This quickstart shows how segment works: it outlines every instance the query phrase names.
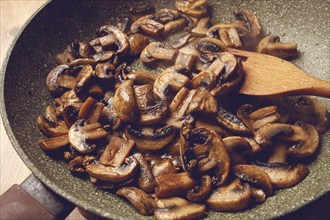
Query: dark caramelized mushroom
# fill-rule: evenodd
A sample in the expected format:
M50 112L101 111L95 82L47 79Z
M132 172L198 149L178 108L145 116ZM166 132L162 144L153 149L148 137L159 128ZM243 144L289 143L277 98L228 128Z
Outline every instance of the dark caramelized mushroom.
M149 36L156 37L158 37L162 35L164 31L164 26L163 24L152 19L152 15L147 15L140 18L133 23L131 27L131 32L134 33L140 32Z
M206 37L198 40L195 47L196 47L197 51L198 50L202 53L213 53L220 52L228 50L227 49L225 45L221 40L213 38Z
M249 30L248 35L250 38L254 38L258 37L261 33L262 28L258 18L257 17L253 12L247 11L249 10L239 9L241 10L236 10L234 13L235 16L238 21L244 22L248 30Z
M208 13L207 7L208 5L207 0L192 0L188 1L184 0L176 0L175 5L176 8L181 12L190 16L199 18L203 16Z
M151 43L147 45L141 53L140 58L140 59L143 63L147 65L151 65L160 60L163 61L172 61L174 58L176 54L176 51L171 49L166 49L162 43L158 42L151 42Z
M208 175L203 175L200 179L200 181L198 185L197 185L193 188L187 191L187 199L190 201L195 202L199 202L204 200L209 196L212 191L212 181L210 176Z
M55 150L59 149L68 145L69 143L68 135L61 135L63 136L59 136L51 138L39 140L38 141L37 143L38 145L41 149L46 151L51 150Z
M150 193L154 192L155 186L154 180L155 178L152 171L150 163L147 160L145 156L140 153L137 153L133 154L133 156L138 161L139 165L139 173L137 181L137 184L139 188L148 193Z
M234 133L239 134L248 134L250 133L249 129L245 126L243 122L240 120L233 114L223 108L218 106L218 112L216 118L217 122L224 127Z
M140 55L140 54L144 49L150 42L149 43L149 38L141 34L137 33L129 36L129 40L130 48L128 55L133 56L135 56Z

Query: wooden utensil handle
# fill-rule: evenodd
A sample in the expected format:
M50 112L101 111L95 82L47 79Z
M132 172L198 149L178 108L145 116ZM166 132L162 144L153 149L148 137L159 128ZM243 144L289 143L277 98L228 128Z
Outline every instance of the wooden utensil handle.
M8 190L0 196L1 211L0 212L0 219L53 219L51 220L59 219L63 219L72 212L75 207L74 205L56 194L44 185L32 174L20 185L15 184Z

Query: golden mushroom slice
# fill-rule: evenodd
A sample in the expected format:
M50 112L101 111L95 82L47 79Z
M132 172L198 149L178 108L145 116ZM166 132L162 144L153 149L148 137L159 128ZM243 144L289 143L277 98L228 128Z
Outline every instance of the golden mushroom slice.
M137 161L134 157L130 156L131 157L126 158L124 163L117 167L105 166L99 163L93 163L89 164L86 166L86 170L89 174L90 176L99 180L105 181L109 181L114 183L123 182L128 180L132 178L135 174L139 167L139 165Z
M136 145L136 148L142 151L154 151L159 150L163 148L173 140L176 133L176 129L172 126L170 125L166 125L162 127L158 128L148 127L138 127L131 125L127 125L125 131L125 136L129 139L134 141Z
M155 218L158 220L182 219L190 219L188 220L198 219L202 217L205 213L206 208L205 205L201 204L192 203L182 198L178 197L171 197L173 198L161 199L157 199L156 202L157 209L155 211Z
M184 0L176 0L175 3L175 7L181 12L190 16L198 18L202 17L207 14L208 10L207 9L208 4L207 0L188 0L190 1Z
M206 201L210 208L211 209L217 211L222 211L226 212L239 211L246 209L250 204L252 196L252 191L250 185L246 183L242 184L240 180L241 179L234 179L233 181L229 182L226 184L219 187L214 191L212 193L208 199Z
M259 53L266 54L278 57L284 59L291 59L296 58L298 54L297 47L297 43L284 43L280 42L280 36L270 35L262 39L259 44L257 52Z
M135 98L133 86L133 82L132 80L128 80L124 82L123 82L116 91L114 95L113 101L113 105L114 109L122 121L126 122L133 122L137 117L136 101Z
M91 141L95 141L106 137L108 134L101 126L99 123L95 123L91 124L88 125L84 119L78 119L70 128L68 134L68 138L70 143L73 148L79 152L79 153L84 154L88 153L92 151L96 148L96 144L91 144Z
M233 172L235 176L249 183L253 186L261 189L269 196L273 194L273 188L271 180L267 173L257 167L253 165L243 164L238 164L233 167Z
M300 182L301 181L308 175L309 171L308 167L305 165L300 163L291 165L286 163L265 163L257 162L256 167L267 173L274 187L279 188L285 188L290 187Z
M131 187L123 187L116 191L116 194L127 199L135 208L140 214L145 215L151 215L153 214L155 209L156 209L156 203L154 199L149 195L143 191L135 187L129 186Z
M46 139L38 140L37 144L38 144L41 149L46 151L51 150L56 150L66 146L70 144L69 143L68 135L61 135L63 136L58 136Z
M144 48L140 55L140 59L143 63L147 65L151 65L155 64L156 61L173 61L176 54L176 50L165 48L163 44L160 42L151 42Z

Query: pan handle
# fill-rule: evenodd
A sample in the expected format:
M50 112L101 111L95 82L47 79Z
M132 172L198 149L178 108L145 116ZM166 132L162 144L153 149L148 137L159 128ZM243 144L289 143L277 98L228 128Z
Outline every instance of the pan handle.
M75 207L75 205L55 193L43 184L32 174L20 185L14 185L4 193L0 197L1 210L0 213L0 219L63 219L70 214Z

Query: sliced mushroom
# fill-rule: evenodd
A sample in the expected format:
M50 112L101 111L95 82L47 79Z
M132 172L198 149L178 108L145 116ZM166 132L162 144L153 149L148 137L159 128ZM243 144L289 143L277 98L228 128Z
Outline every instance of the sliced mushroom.
M266 201L267 196L266 196L265 192L261 189L253 188L252 186L252 199L254 203L260 204Z
M150 128L144 127L146 128L138 128L131 126L133 125L128 125L125 130L125 136L129 139L134 140L137 148L138 149L142 151L153 151L158 150L163 148L172 141L176 133L176 131L174 127L170 125L167 125L158 129Z
M185 67L189 70L190 70L195 66L195 62L197 57L192 54L187 54L180 52L179 52L177 56L175 61L175 65L180 65Z
M37 120L37 124L40 131L45 135L49 137L54 137L63 135L67 134L69 129L68 128L65 122L58 119L56 115L56 111L54 107L50 106L48 106L45 111L46 112L42 115L38 116Z
M284 104L289 112L291 122L302 121L306 122L312 125L317 129L320 134L324 133L330 126L330 116L329 112L326 107L321 101L317 99L312 97L300 96L292 96L286 98Z
M153 214L156 207L156 204L154 199L149 195L143 191L135 187L123 187L116 191L116 194L120 196L125 197L135 208L140 214L145 215L151 215Z
M94 141L103 138L107 136L107 132L103 129L99 123L89 124L91 125L86 125L85 120L83 119L79 119L70 127L68 135L69 141L72 147L79 152L79 153L84 154L88 153L94 150L96 146L93 144L88 143L87 141Z
M270 146L276 138L282 137L285 136L290 136L293 134L293 130L291 126L287 124L277 123L269 123L271 124L267 124L261 128L256 132L254 137L255 141L263 147L268 146Z
M124 33L116 27L111 25L104 25L106 26L102 26L98 31L98 34L102 36L107 35L113 36L115 40L114 44L117 46L116 51L117 54L124 55L128 52L129 48L129 41L125 33Z
M38 145L41 149L46 151L51 150L56 150L66 146L69 144L68 135L61 135L63 136L59 136L51 138L39 140L38 141L37 143Z
M155 96L161 100L166 100L166 97L170 91L177 92L189 83L190 79L186 76L183 74L187 71L185 67L181 66L173 66L166 69L159 75L155 81L154 86L154 92Z
M153 88L151 84L147 84L143 85L134 87L134 89L135 99L140 112L140 117L138 123L143 125L147 125L154 124L161 121L166 115L168 112L168 108L167 104L165 100L158 101L154 96L153 92Z
M220 76L222 74L225 67L225 64L219 59L215 59L209 66L207 69L201 72L192 78L191 83L192 87L195 88L204 88L208 90L209 91L213 89L215 87Z
M155 185L156 183L155 193L157 198L166 198L179 195L184 194L191 188L195 185L195 182L193 178L186 172L181 172L183 173L175 173L165 174L155 178Z
M74 55L77 58L87 58L92 54L95 52L93 48L88 42L82 41L73 41L70 45L70 50Z
M222 139L217 133L204 127L200 127L192 130L187 139L188 145L193 146L185 152L180 151L183 167L186 171L190 171L195 167L191 167L193 160L197 161L196 165L201 173L212 169L213 169L213 184L218 185L224 183L227 179L229 175L231 162L230 160L230 156ZM190 155L193 154L193 156Z
M85 169L83 165L84 157L82 156L78 156L76 157L72 160L69 162L68 167L69 171L75 173L80 173L85 172Z
M152 171L153 174L156 178L163 175L168 174L173 174L177 173L177 170L173 164L172 160L170 159L165 159L165 160L153 166Z
M292 142L295 144L293 146L289 147L287 151L288 155L292 156L296 158L305 158L309 157L315 153L319 145L319 135L316 129L311 125L307 123L299 122L298 122L294 124L296 125L291 125L292 131L293 129L293 135L289 136L280 137L280 139Z
M217 211L240 211L246 209L249 205L251 201L252 193L252 191L250 185L246 183L242 184L240 180L236 179L226 184L219 187L214 191L212 193L210 196L206 201L210 208L211 209Z
M181 48L186 45L188 44L189 40L190 40L192 35L190 34L185 34L179 37L175 40L174 41L172 45L173 48L176 49Z
M145 156L140 153L136 153L132 156L138 161L139 165L139 173L137 181L137 184L139 188L148 193L153 193L155 188L154 178L155 180L155 178L152 171L150 163L147 160Z
M173 61L176 54L176 51L174 50L165 48L163 44L159 42L152 42L148 44L141 53L140 58L140 59L143 63L147 65L151 65L155 63L155 61Z
M186 20L183 18L178 18L178 19L171 21L170 21L164 25L164 32L162 34L163 37L166 37L175 33L183 29L186 24Z
M208 26L210 19L210 17L202 17L204 18L200 18L197 24L191 31L192 34L193 32L193 34L201 37L205 36L208 30Z
M216 118L216 120L220 125L236 134L248 134L250 133L249 129L245 126L243 122L240 120L233 114L223 108L219 106L218 107L218 112Z
M208 12L207 8L208 4L207 0L192 0L188 1L184 0L176 0L175 5L176 8L181 12L190 16L199 18L203 16Z
M298 54L297 47L297 43L284 43L280 42L280 38L279 36L269 35L262 39L259 44L257 52L259 53L266 54L278 57L284 59L291 59L296 58Z
M86 119L87 122L92 124L93 123L98 122L101 116L102 111L104 107L104 104L96 101L96 100L91 97L88 97L81 107L79 113L78 111L77 119Z
M105 124L109 124L113 130L115 130L119 129L122 123L122 120L118 115L114 108L113 103L113 94L111 93L106 93L106 94L103 100L103 103L105 103L105 105L101 114L101 116L100 121L101 121Z
M178 11L176 10L164 8L165 9L162 9L158 10L155 14L151 16L152 19L163 24L167 24L168 22L173 21L179 18L180 15Z
M136 119L137 115L136 107L136 103L133 86L133 82L132 80L128 80L124 82L123 82L116 91L114 95L113 102L113 106L116 112L121 119L125 122L132 122Z
M131 32L134 33L140 32L149 36L156 37L158 37L162 35L164 31L164 26L163 24L152 19L152 15L147 15L138 19L132 24L131 28Z
M199 184L197 185L193 188L187 191L187 199L190 201L195 202L199 202L204 200L211 194L212 190L212 181L210 176L209 175L205 175L201 176Z
M212 117L210 118L205 118L197 120L196 121L195 127L197 128L200 127L205 127L216 132L222 137L230 136L229 135L229 133L217 124L214 118Z
M234 11L234 14L237 20L245 23L246 26L249 31L248 36L251 38L257 38L261 33L262 28L258 18L257 17L254 13L247 10L241 9Z
M242 137L238 136L230 136L222 139L230 155L232 164L242 164L246 163L246 159L244 157L252 152L252 148L250 144L247 140Z
M100 180L114 182L112 183L123 182L132 178L138 169L138 163L136 159L131 156L125 159L125 163L119 166L120 167L115 167L105 166L101 164L92 163L86 166L86 170L89 174L90 176Z
M181 219L198 219L203 216L206 208L205 205L193 203L191 203L186 200L179 197L171 197L173 198L163 199L157 199L156 202L158 208L155 211L155 218L158 220Z
M132 150L134 146L134 141L130 140L127 140L113 136L110 141L108 145L106 147L99 160L102 165L108 166L117 167L121 165L129 155Z
M156 81L157 76L158 75L147 72L129 72L131 73L127 74L127 78L133 80L135 85L136 84L140 85L147 84L154 85L155 79Z
M266 194L266 195L271 196L273 193L273 188L271 180L267 173L253 165L243 164L238 164L240 165L235 165L233 168L233 172L235 176L241 179L250 183L254 187L262 189Z
M203 90L197 90L196 94L193 97L189 105L186 113L189 114L196 112L198 112L204 114L215 114L217 111L217 102L215 98L210 94L210 92Z
M220 30L227 29L236 29L239 35L244 35L248 33L249 31L249 30L246 26L244 22L235 22L233 23L222 23L216 24L210 28L208 30L206 34L208 37L215 38L220 38Z
M181 128L183 123L186 119L190 117L190 116L187 112L189 106L193 98L197 91L198 90L190 90L184 87L183 87L177 94L172 101L169 107L170 110L169 117L166 121L166 123L171 125L179 129Z
M268 174L272 183L274 187L279 188L285 188L290 187L296 184L301 181L306 177L309 172L308 168L305 164L300 164L290 165L286 163L262 163L260 162L256 164L257 167L262 170Z
M227 49L225 45L221 40L213 38L205 37L198 40L197 41L195 46L197 50L198 50L202 53L213 53L220 52L228 50Z
M68 75L68 66L66 65L59 65L55 67L47 74L46 84L49 91L55 93L62 93L66 90L73 89L76 85L76 78L70 75Z
M109 84L113 82L115 78L114 78L116 67L112 64L108 62L104 63L98 63L95 68L95 75L101 82L105 84Z
M254 106L250 104L245 104L240 107L239 108L237 112L237 117L244 122L249 129L254 132L258 130L267 124L271 123L284 122L282 115L279 112L277 107L275 106L271 106L265 107L257 110L256 111Z
M81 99L84 100L89 96L88 91L88 87L89 89L90 82L93 76L93 71L94 73L93 67L90 65L85 65L80 71L77 76L77 83L74 89L75 94Z
M141 34L137 33L130 35L129 38L130 49L128 55L133 56L135 56L140 55L140 54L146 46L150 43L149 38Z
M267 162L270 163L286 163L287 161L287 152L288 144L286 143L281 143L281 142L277 144L274 144L274 146L272 146L271 150L267 159Z

